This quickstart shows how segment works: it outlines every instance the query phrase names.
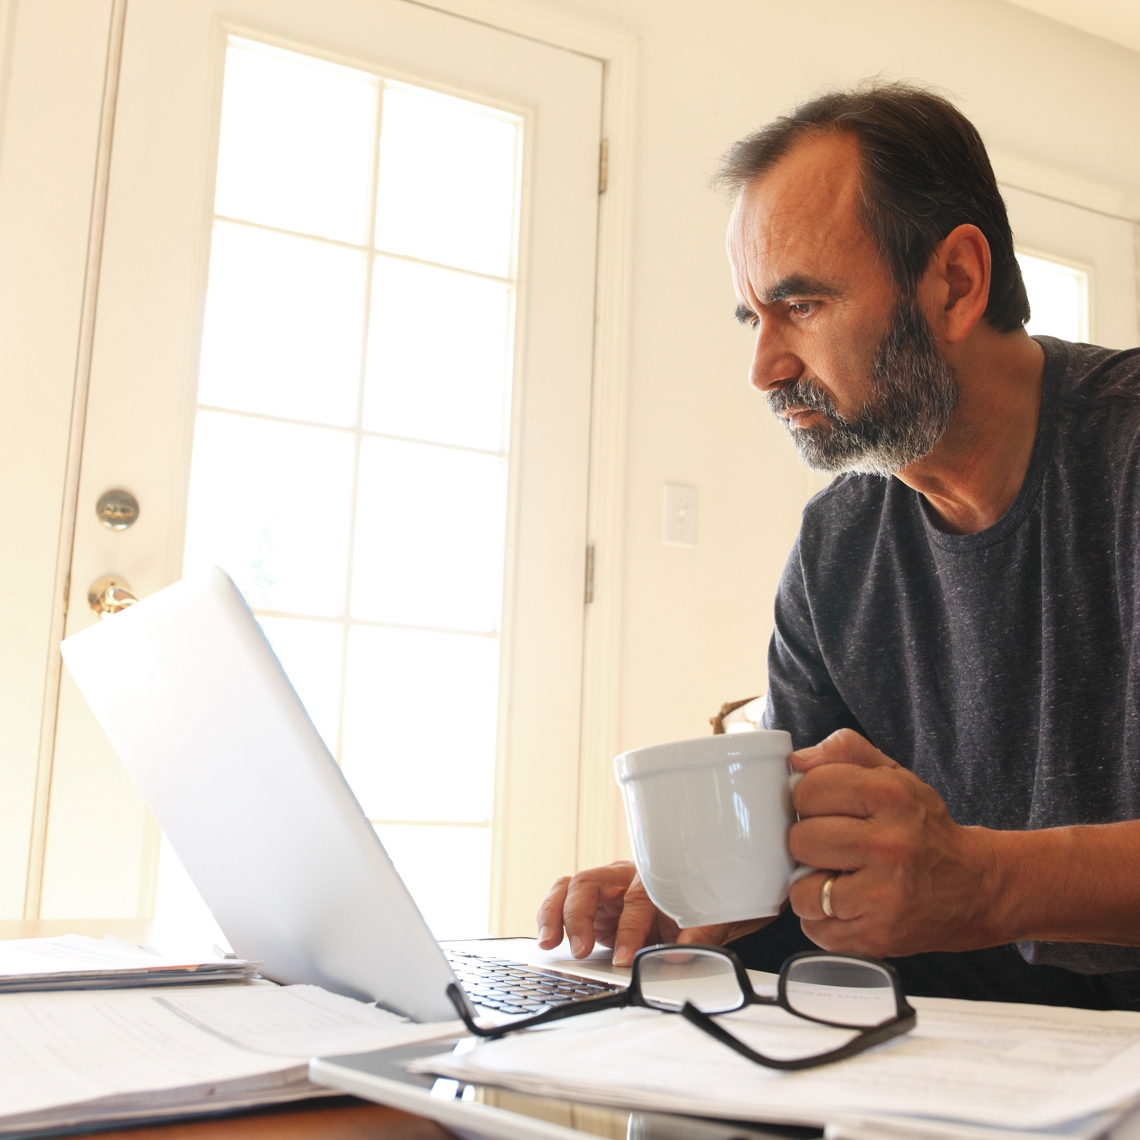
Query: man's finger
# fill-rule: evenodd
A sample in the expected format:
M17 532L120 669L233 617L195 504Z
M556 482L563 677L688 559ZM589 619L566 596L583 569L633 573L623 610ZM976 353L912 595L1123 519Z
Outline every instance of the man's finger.
M575 876L568 887L563 909L563 921L573 957L580 958L587 956L593 950L595 937L595 921L602 899L602 889L599 883L584 876Z
M646 943L660 914L642 885L639 877L635 877L625 894L622 910L614 940L613 965L621 967L630 966L634 956Z
M790 759L794 771L806 771L824 764L851 764L866 768L887 767L900 768L895 761L877 749L865 738L851 729L845 728L836 731L816 745L793 752Z
M854 765L832 764L818 767L803 775L793 790L793 804L799 816L849 816L866 819L888 813L897 808L913 807L915 779L900 766L869 769Z
M620 862L576 874L570 879L562 905L562 921L575 959L585 957L592 951L597 933L596 921L602 908L608 905L614 914L620 906L619 901L635 878L632 864Z
M875 793L878 786L871 771L849 765L829 765L805 774L793 789L793 805L800 819L810 817L847 816L867 819L875 813Z
M849 921L858 917L861 904L858 900L858 891L852 875L840 874L834 871L823 871L805 877L790 887L789 900L793 910L802 920L810 922ZM829 900L834 915L827 915L822 906L823 888L829 878L833 880Z
M852 872L866 866L868 841L874 838L875 822L846 816L824 816L803 819L792 825L789 834L789 851L799 863L836 872Z
M774 920L774 915L751 920L682 929L677 936L677 942L683 944L699 944L721 946L762 928Z
M555 881L551 889L540 905L537 915L538 937L538 944L541 949L548 950L558 945L563 939L563 927L562 918L567 890L571 881L570 876L564 876Z

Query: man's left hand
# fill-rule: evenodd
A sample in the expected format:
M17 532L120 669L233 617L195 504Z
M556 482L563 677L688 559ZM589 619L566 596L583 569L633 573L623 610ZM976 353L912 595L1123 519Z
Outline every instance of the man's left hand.
M881 958L909 955L925 951L974 949L1004 941L988 921L987 908L997 874L995 855L986 830L955 825L938 793L850 729L842 729L815 746L792 754L793 770L805 772L794 792L794 805L801 819L791 827L789 841L792 854L802 863L824 869L791 885L790 902L807 936L820 947L837 952L855 952ZM827 878L834 876L830 903L836 918L826 916L820 894Z

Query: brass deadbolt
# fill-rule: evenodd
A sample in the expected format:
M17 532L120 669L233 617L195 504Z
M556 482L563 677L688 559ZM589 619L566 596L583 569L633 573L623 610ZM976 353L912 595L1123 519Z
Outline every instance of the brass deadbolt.
M127 529L137 521L140 509L137 499L127 491L120 489L113 489L104 493L99 499L96 505L96 514L102 524L110 529L118 531Z

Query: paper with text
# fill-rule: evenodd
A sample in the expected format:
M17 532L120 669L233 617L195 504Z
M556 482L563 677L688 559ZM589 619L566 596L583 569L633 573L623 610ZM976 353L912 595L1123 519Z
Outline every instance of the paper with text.
M894 1114L1017 1129L1048 1129L1130 1103L1140 1092L1140 1013L913 998L920 1015L914 1032L842 1062L794 1073L765 1069L732 1052L679 1017L640 1009L588 1015L560 1030L522 1034L484 1045L459 1058L429 1059L416 1067L455 1078L492 1083L528 1092L600 1100L625 1106L759 1120L780 1118L810 1105L814 1115ZM803 1056L831 1049L851 1036L850 1032L812 1025L772 1007L753 1007L718 1020L756 1050L778 1057Z
M239 1092L256 1101L255 1090L289 1084L308 1087L306 1060L317 1053L355 1052L435 1039L461 1028L456 1024L416 1025L374 1007L309 986L279 987L267 984L184 990L57 991L0 995L0 1131L14 1119L77 1105L145 1110L150 1104L178 1102L193 1105Z

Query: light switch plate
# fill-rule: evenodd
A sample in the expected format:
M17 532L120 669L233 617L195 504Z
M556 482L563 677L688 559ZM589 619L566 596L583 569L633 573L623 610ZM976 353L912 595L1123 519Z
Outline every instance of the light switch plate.
M666 484L664 490L664 540L666 544L692 547L696 545L696 530L697 492L696 488L680 485Z

